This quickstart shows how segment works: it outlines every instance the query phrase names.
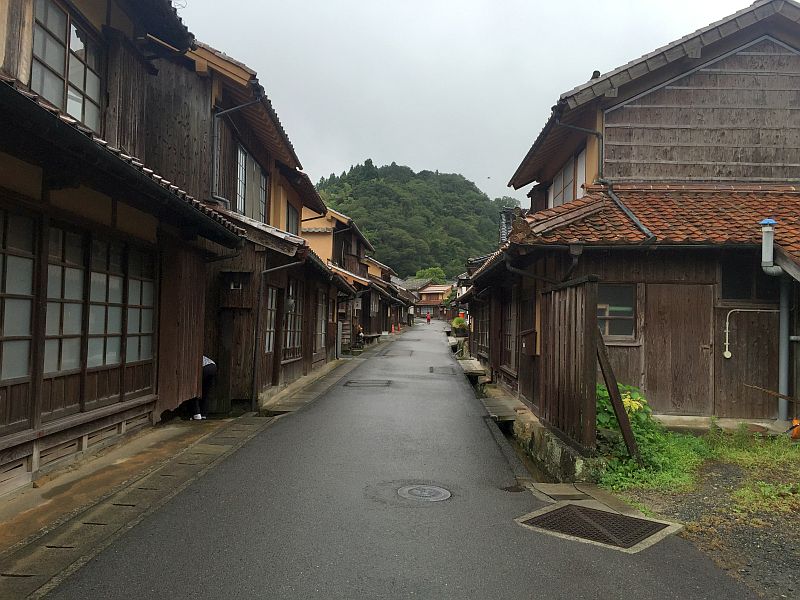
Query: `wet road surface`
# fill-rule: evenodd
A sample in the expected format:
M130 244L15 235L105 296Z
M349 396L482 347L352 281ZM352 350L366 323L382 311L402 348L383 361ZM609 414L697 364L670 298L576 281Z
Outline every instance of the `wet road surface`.
M750 594L686 542L673 536L634 556L522 529L513 519L542 506L531 494L503 491L516 483L510 466L485 421L485 413L448 349L440 322L415 326L384 346L317 401L281 419L138 526L121 537L50 594L55 598L164 598L177 599L274 598L572 598L750 598ZM427 502L399 497L397 489L420 482L440 486L453 494L443 502Z

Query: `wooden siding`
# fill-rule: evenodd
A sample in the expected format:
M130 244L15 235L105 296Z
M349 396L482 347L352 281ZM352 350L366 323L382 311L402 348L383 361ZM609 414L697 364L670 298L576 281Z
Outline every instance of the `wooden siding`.
M211 144L212 127L211 104L211 80L199 77L191 69L169 60L157 60L156 65L159 70L158 77L148 77L147 102L147 137L145 148L148 164L166 179L173 181L188 193L198 198L208 198L210 194L212 165Z
M161 265L162 282L160 294L159 333L158 358L159 364L158 382L159 400L156 411L157 417L163 410L173 410L184 401L201 396L201 378L204 343L204 323L205 297L203 293L205 273L205 265L200 254L186 248L175 239L164 237Z
M714 296L714 286L692 285L649 284L646 288L644 355L645 371L643 391L654 411L667 414L696 415L709 415L713 413L712 360L712 316Z
M105 139L112 145L120 148L125 152L138 158L143 162L147 161L145 126L147 118L148 67L133 46L125 39L117 35L111 35L108 47L108 65L106 83L106 88L108 95L108 106L105 112ZM159 87L163 87L166 82L162 77Z
M583 281L547 291L542 296L542 364L541 369L539 414L541 418L586 448L593 448L595 443L596 396L595 387L597 366L595 341L598 334L597 323L597 284L593 281Z
M777 418L777 402L775 398L745 385L750 385L772 390L778 390L778 314L766 312L745 312L733 313L730 318L729 348L732 355L730 359L724 359L725 321L730 307L715 308L714 331L714 388L715 414L720 417L741 418Z
M637 97L606 110L604 126L604 173L607 178L619 180L778 181L797 179L800 162L800 91L797 86L800 76L800 53L771 39L761 39Z

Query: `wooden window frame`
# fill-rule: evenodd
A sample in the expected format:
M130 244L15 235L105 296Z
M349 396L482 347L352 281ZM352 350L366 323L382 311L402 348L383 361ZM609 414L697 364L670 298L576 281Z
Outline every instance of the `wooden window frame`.
M282 360L286 362L302 358L303 309L304 297L303 281L289 277L285 291L286 296L284 322L284 342L282 352Z
M315 335L314 354L326 350L327 336L328 302L328 293L324 290L318 287L317 292L317 309Z
M259 182L259 204L260 218L261 222L268 224L269 204L268 194L269 180L267 172L262 168L259 167L259 173L260 177Z
M47 255L47 285L44 293L46 297L44 341L45 346L43 374L45 378L52 378L81 372L83 365L83 355L85 327L84 328L87 306L87 295L89 272L86 255L87 249L87 238L86 234L71 228L58 225L52 225L48 228L49 232ZM64 333L64 317L66 305L79 305L81 310L80 329L77 334L69 333ZM80 271L82 275L80 298L66 298L66 269L75 269ZM63 369L64 345L65 341L78 339L79 354L77 367L69 369ZM80 263L70 261L67 256L67 239L69 235L79 237L81 246ZM47 370L47 345L54 341L58 343L58 351L56 360L57 370ZM48 333L50 305L58 305L59 317L59 325L57 334ZM59 297L50 296L50 270L54 267L59 270ZM60 246L58 259L52 254L53 232L59 232L59 242Z
M123 357L125 366L134 364L145 363L154 360L156 347L156 311L157 299L156 295L157 285L155 264L150 264L149 275L144 268L149 253L127 246L126 253L128 258L125 268L125 304L124 353ZM137 274L132 274L132 263L131 256L138 253L145 259L141 263L142 267ZM138 343L138 351L136 360L130 360L128 354L129 345L132 338L136 338ZM133 282L138 282L139 296L139 302L133 304L131 290ZM150 352L148 357L142 357L143 340L150 338ZM148 330L143 327L143 316L148 309L151 313L150 326ZM132 318L133 311L138 311L138 324L137 331L131 331ZM145 291L150 284L151 296L150 304L145 303Z
M517 292L516 287L511 289L507 288L502 290L500 305L500 326L501 342L500 365L515 374L518 366L518 344L517 327L518 323L517 306Z
M295 235L299 235L300 219L300 214L297 208L292 204L287 201L286 227L286 231Z
M58 0L37 0L34 4L34 17L31 54L31 73L30 84L32 89L44 97L44 89L39 90L34 83L34 70L38 67L58 78L62 83L62 96L59 103L53 102L61 111L76 119L100 135L103 129L103 108L102 103L105 87L105 77L103 71L105 48L97 32L67 4ZM44 32L45 39L52 38L64 49L63 73L58 72L54 67L48 64L46 58L37 55L36 44L37 28ZM64 38L60 37L61 33L50 29L36 9L40 3L51 5L64 14L66 30ZM76 89L82 99L81 112L80 117L69 110L70 88ZM70 71L73 58L82 65L83 75L83 82L80 86L73 80ZM81 40L84 45L84 57L72 49L73 33L85 35L86 40ZM87 73L97 77L97 97L93 98L87 91ZM97 126L95 127L86 120L86 103L93 105L97 112ZM96 64L92 66L86 56L90 43L96 50Z
M271 354L274 352L276 331L277 313L278 289L269 285L266 290L265 315L265 337L264 348L265 354Z
M237 144L237 165L236 188L236 205L233 211L245 215L246 207L247 183L247 171L248 153L241 144Z
M476 338L477 344L477 349L478 353L488 357L490 350L489 325L490 327L490 309L489 304L485 303L479 305L476 317L476 327L478 330Z
M33 360L34 354L36 313L37 307L36 297L38 273L40 268L37 250L40 241L41 229L39 220L32 215L18 211L13 211L3 208L0 213L2 232L2 244L0 244L0 254L2 262L0 266L0 324L0 386L4 387L18 383L32 381L35 366ZM29 331L28 335L6 335L5 328L5 318L7 301L22 300L30 303ZM16 343L25 341L28 345L27 374L3 379L2 371L6 344ZM9 292L7 288L8 278L8 257L13 257L31 261L31 271L30 292L26 294L15 292ZM11 217L21 217L31 221L31 252L9 247L9 232Z
M586 148L584 147L577 152L565 161L553 177L547 189L547 208L554 208L561 205L583 197L584 193L583 185L586 181L579 181L579 175L585 180L586 174ZM568 166L571 166L571 179L568 187L565 183L564 178ZM571 197L566 201L564 198L568 189L569 189ZM556 192L556 186L560 176L561 180Z
M637 283L617 282L604 282L598 284L597 323L605 341L611 343L630 343L637 342L640 328L639 323L640 312L639 301L639 287ZM633 314L630 316L615 316L607 314L609 304L601 302L600 297L602 292L602 288L607 286L620 288L625 287L631 288L632 292L632 304ZM630 321L633 326L631 335L613 335L609 333L611 321ZM601 308L606 308L606 315L602 317L599 313Z
M773 307L779 304L779 289L778 278L774 278L775 296L773 300L766 299L758 296L759 285L759 277L769 278L770 277L763 273L760 263L760 256L754 253L752 257L752 261L747 262L747 257L741 256L742 264L735 269L740 272L742 268L750 267L750 273L751 277L749 298L732 298L723 296L723 279L725 276L725 266L726 258L732 258L730 257L721 256L717 265L718 276L717 293L717 302L719 306L738 306L744 304L748 306L757 307L761 306L768 307Z

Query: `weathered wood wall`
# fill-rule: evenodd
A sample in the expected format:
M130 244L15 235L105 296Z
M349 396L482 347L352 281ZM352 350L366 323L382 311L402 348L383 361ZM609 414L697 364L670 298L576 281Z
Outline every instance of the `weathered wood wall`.
M597 365L595 340L598 334L597 323L597 285L595 281L582 280L578 282L555 287L542 293L542 361L540 375L539 416L575 441L588 448L594 448L596 429L596 395L595 390Z
M159 366L157 415L166 410L172 410L185 401L201 395L202 358L204 349L205 285L205 264L200 254L188 248L179 241L165 235L161 240L161 264L162 282L160 294L158 361Z
M187 192L198 198L208 198L211 190L212 162L212 145L211 84L209 78L200 78L188 65L163 59L155 62L160 74L147 79L147 121L145 151L149 165L167 179L174 182Z
M604 123L605 158L604 173L607 178L619 180L776 181L796 179L800 157L800 92L797 88L797 79L800 74L800 53L769 38L739 48L732 54L708 63L698 69L606 111Z
M106 81L106 88L108 96L108 106L105 112L105 126L104 137L111 144L122 149L127 153L138 158L143 162L147 162L146 147L147 98L149 78L148 66L129 41L119 35L109 33L108 58L108 65ZM159 89L168 83L162 78L159 82Z

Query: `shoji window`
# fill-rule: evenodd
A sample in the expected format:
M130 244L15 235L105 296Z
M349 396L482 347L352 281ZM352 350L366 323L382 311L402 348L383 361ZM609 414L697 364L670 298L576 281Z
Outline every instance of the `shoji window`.
M155 269L152 256L131 248L129 252L128 265L128 299L127 318L126 363L149 360L153 357L154 307L155 303Z
M51 226L49 235L48 258L46 329L44 373L48 374L80 370L81 365L81 348L85 295L85 266L83 236L77 233Z
M284 337L283 360L288 360L302 357L302 335L303 313L303 286L302 282L294 279L290 279L286 289L286 305L284 325Z
M89 368L107 365L115 365L121 363L123 296L123 258L121 245L93 239L91 249L91 267L87 365Z
M260 168L259 195L259 201L260 219L262 223L269 223L268 214L268 178L264 170Z
M0 309L2 313L2 332L0 332L0 380L6 381L30 376L31 366L30 356L31 352L34 263L35 233L34 221L26 216L14 215L0 210L0 269L2 269L2 280L0 288Z

